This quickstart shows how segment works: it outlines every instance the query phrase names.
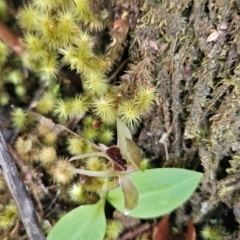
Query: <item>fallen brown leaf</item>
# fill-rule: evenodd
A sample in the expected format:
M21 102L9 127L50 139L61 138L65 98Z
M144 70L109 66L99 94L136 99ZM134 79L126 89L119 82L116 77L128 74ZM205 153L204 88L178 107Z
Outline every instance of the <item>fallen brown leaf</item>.
M21 38L14 34L10 28L6 26L3 22L0 21L0 39L8 45L16 54L21 55L23 52L23 43L21 39Z
M158 224L154 229L153 234L153 240L195 240L196 238L196 234L194 226L191 220L188 223L187 232L183 234L182 233L178 233L178 234L172 232L171 228L169 226L169 215L166 215L166 216L162 218Z

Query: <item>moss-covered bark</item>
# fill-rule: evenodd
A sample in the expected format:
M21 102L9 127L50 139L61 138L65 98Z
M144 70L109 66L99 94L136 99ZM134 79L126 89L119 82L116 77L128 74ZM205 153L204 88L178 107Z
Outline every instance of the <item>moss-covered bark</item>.
M239 182L240 158L239 131L240 127L239 114L240 107L239 96L240 92L239 63L239 3L235 1L193 1L145 1L142 5L142 21L134 32L134 42L133 59L137 58L136 52L141 53L141 62L151 62L151 79L155 80L158 87L159 99L158 105L152 115L145 118L144 126L139 138L139 143L160 166L171 166L188 168L201 170L201 165L205 175L198 195L198 205L192 204L193 210L193 218L195 222L208 222L209 218L215 218L219 221L225 217L221 214L215 215L222 203L230 216L234 223L234 216L239 222ZM169 135L166 141L170 159L166 161L164 146L159 141L165 132ZM235 239L236 233L231 235L231 239ZM205 204L206 209L201 208L201 204ZM157 51L155 51L155 44L157 44Z

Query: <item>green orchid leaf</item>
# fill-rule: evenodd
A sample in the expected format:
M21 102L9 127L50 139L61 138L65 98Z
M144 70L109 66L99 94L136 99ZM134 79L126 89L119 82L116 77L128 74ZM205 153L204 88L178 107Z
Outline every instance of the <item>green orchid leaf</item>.
M145 219L158 217L166 214L172 211L184 203L192 195L194 191L197 187L202 177L202 173L197 172L189 170L173 168L163 168L161 169L153 169L147 170L143 172L137 172L130 174L130 178L137 189L139 195L139 199L137 207L132 210L128 215L135 217ZM120 187L109 192L107 199L114 207L124 213L124 197Z
M133 184L132 182L126 174L119 176L119 183L123 193L124 197L124 204L125 208L124 211L125 215L128 215L130 211L136 207L138 203L138 192L136 188Z
M105 201L101 200L95 204L91 205L86 205L78 207L71 211L61 218L53 228L47 238L47 240L64 240L68 239L75 240L101 240L104 238L106 227L106 220L104 211Z

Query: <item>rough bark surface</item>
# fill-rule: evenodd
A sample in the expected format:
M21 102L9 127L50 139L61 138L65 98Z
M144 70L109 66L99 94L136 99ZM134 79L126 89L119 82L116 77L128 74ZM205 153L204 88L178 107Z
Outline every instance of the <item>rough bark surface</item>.
M239 59L240 55L239 34L240 23L239 19L239 1L219 1L203 0L171 1L144 1L142 8L142 24L135 29L131 55L134 60L138 59L141 63L149 61L151 66L151 71L145 71L144 79L153 79L157 81L159 97L159 104L152 114L145 118L144 125L139 137L138 143L158 166L165 166L189 168L204 172L204 176L200 190L193 198L191 203L193 222L202 225L207 219L212 218L222 221L224 211L227 216L223 225L230 227L231 231L237 230L234 226L240 218L239 211L240 154L239 135L240 123L239 118L240 100L240 82ZM170 159L166 161L165 149L160 139L166 133L165 141ZM177 215L177 222L182 222L187 213L179 209ZM238 230L228 239L238 239ZM147 77L147 72L152 74Z

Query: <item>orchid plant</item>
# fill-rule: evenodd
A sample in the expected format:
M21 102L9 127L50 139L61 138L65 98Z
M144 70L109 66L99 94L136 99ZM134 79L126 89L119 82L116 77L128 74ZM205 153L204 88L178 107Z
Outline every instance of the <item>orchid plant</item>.
M166 214L172 211L185 202L192 194L198 185L202 177L202 173L184 169L172 168L159 168L140 171L140 164L142 157L141 151L132 139L131 133L125 124L119 119L117 119L117 144L108 148L101 146L98 152L84 154L72 157L70 161L96 156L105 158L111 162L111 166L107 170L101 171L92 171L84 169L73 169L74 173L97 177L113 177L115 186L107 189L103 188L104 193L100 195L100 199L97 203L90 205L83 205L74 209L61 218L53 228L47 238L47 240L63 240L67 239L76 240L92 240L90 239L100 240L104 239L107 224L104 210L106 201L110 203L117 209L125 214L129 214L130 216L144 219L155 218Z
M117 145L104 149L100 152L89 153L76 156L71 158L70 161L81 159L94 156L103 157L107 159L112 163L112 167L105 171L91 171L83 169L75 169L74 172L75 173L91 176L100 177L114 177L116 182L115 187L120 186L123 192L124 196L125 209L124 213L126 215L133 209L137 206L138 202L138 192L136 188L128 176L127 174L135 171L140 170L140 163L142 158L142 154L139 148L132 139L131 133L125 124L118 117L117 122Z

